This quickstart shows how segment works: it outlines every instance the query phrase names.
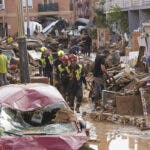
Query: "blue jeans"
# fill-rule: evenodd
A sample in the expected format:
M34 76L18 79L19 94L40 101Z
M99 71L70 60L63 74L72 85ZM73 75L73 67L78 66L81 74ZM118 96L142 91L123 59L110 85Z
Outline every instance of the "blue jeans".
M100 97L101 99L102 95L102 90L106 89L105 81L103 77L94 77L93 85L94 83L93 88L92 98L94 102L97 102Z
M6 85L10 83L8 81L7 78L6 73L0 73L0 86Z

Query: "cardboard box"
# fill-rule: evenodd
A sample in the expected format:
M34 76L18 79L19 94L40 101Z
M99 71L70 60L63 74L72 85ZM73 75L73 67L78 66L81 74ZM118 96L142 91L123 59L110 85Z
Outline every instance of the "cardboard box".
M117 113L121 115L143 115L143 107L140 95L130 95L126 96L116 96L116 105Z

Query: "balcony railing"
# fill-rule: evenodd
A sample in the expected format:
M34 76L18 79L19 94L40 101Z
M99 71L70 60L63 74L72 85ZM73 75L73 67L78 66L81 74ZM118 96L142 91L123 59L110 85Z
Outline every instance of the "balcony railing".
M51 3L47 4L39 4L38 7L38 11L40 12L44 12L55 11L59 11L59 8L58 3Z
M105 9L106 12L110 10L110 8L116 5L123 9L124 10L129 10L144 9L150 9L150 0L106 0L105 7L104 5Z

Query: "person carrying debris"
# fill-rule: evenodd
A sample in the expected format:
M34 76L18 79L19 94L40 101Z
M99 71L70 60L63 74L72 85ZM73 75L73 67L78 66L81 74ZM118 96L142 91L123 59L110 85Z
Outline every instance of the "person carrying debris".
M84 83L86 87L85 88L87 87L86 79L85 78L85 74L83 68L83 66L79 64L77 64L77 56L75 54L71 54L69 55L70 65L67 67L66 67L68 75L69 75L68 92L69 95L68 96L69 101L71 109L73 109L75 107L74 104L75 98L77 98L77 104L75 109L78 113L79 111L79 109L82 101L83 95L82 86L82 82Z
M58 75L58 78L60 85L59 87L61 88L59 90L65 99L66 100L67 99L66 95L67 97L67 92L68 86L69 78L66 68L68 65L69 57L67 55L63 55L61 58L62 64L58 65L58 73L57 71Z
M42 53L39 63L39 67L40 65L39 69L40 75L42 75L49 78L50 79L50 83L52 83L51 79L52 81L52 71L53 71L51 62L52 60L52 55L48 53L48 51L46 47L41 47L41 49L40 49Z
M103 53L98 53L95 59L95 63L93 71L94 80L93 83L93 89L92 96L91 96L93 101L95 105L95 109L96 109L99 103L99 98L101 98L102 90L104 90L106 87L105 83L104 74L106 74L106 76L110 76L107 71L105 67L105 58L109 55L109 51L108 50L104 50Z
M3 54L1 48L0 51L0 86L6 85L10 83L8 81L7 78L7 69L8 61L7 56Z

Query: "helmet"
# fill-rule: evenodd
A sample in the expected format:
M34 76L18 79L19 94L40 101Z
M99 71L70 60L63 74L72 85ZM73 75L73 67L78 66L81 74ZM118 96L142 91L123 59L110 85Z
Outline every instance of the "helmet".
M69 58L67 55L64 55L61 57L61 61L64 62L68 62Z
M70 54L69 56L69 60L72 61L77 61L77 55L73 54Z
M40 51L43 52L47 51L47 48L46 47L42 47L41 46Z
M11 66L10 64L10 70L16 70L17 69L17 65L12 64Z
M63 56L64 55L64 51L63 50L59 50L57 53L59 57Z

